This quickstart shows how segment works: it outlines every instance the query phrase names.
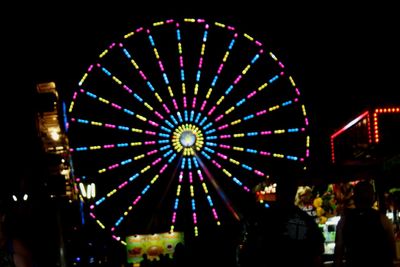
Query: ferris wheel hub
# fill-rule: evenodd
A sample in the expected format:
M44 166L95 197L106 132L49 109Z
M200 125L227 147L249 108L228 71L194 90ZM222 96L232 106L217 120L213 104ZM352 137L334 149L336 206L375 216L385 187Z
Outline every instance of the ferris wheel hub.
M196 135L191 131L185 131L183 132L182 132L180 137L179 140L182 146L185 147L191 147L195 144L196 140Z

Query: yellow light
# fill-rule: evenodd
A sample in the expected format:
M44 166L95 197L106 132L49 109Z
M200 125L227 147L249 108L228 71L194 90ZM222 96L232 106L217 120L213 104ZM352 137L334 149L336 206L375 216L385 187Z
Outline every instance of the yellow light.
M141 120L143 121L147 121L148 120L144 117L138 114L136 114L136 117Z
M135 61L133 60L135 59L131 59L131 62L135 68L136 69L137 69L138 71L139 67Z
M111 78L117 83L120 85L122 84L122 83L119 79L114 76Z
M146 102L144 102L144 104L149 110L153 111L153 109L151 105L150 105Z
M245 75L250 68L252 66L248 65L242 72L243 75Z
M108 104L111 103L107 100L101 97L99 97L99 101L103 102L104 103Z
M254 40L253 37L249 36L251 35L245 34L244 35L245 37L252 41Z
M225 110L225 114L228 114L234 110L236 108L233 106L230 108L226 111Z
M259 91L263 90L264 88L268 86L268 83L265 83L259 87L258 90Z

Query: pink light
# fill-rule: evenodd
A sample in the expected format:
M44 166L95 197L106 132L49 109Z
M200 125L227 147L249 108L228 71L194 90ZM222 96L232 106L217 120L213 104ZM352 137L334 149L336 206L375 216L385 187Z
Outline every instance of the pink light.
M193 213L193 218L194 224L197 224L197 218L196 213Z
M199 63L198 68L201 69L203 61L203 60L202 56L199 61Z
M227 29L233 31L236 29L232 26L227 26ZM235 34L235 38L236 36L238 34Z
M250 98L254 96L257 92L255 91L251 92L253 93L248 94L247 98L249 99Z
M161 119L165 119L164 118L159 112L156 111L154 112L156 116L157 116Z
M159 124L153 121L150 120L147 122L153 126L158 127L159 125Z
M141 27L137 29L136 28L136 32L140 32L144 30L144 29L145 28Z
M219 146L222 148L226 149L230 149L231 147L232 146L220 144Z
M204 23L206 21L203 19L198 19L197 22L200 23Z
M224 129L228 127L228 124L224 124L226 125L223 125L219 127L218 126L218 130L220 130Z
M262 172L258 170L253 171L258 175L260 176L264 176L265 174Z
M268 135L272 134L272 131L263 131L262 130L261 135Z
M216 211L215 208L212 208L212 212L215 220L218 220L218 216Z
M94 66L93 64L91 65L90 65L87 71L90 72L91 72Z
M175 223L176 221L176 212L173 212L172 221L172 223Z
M212 160L212 163L219 168L221 168L221 165L214 160Z
M205 99L203 102L200 110L203 111L207 102Z
M116 45L115 41L114 43L113 43L108 47L111 49Z
M270 152L260 151L260 154L264 156L269 156L272 154Z
M278 64L281 68L285 68L284 67L283 63L279 61Z
M262 46L262 43L258 41L255 41L256 45L261 46Z
M196 104L196 97L194 97L193 100L192 104L192 108L195 108Z
M73 100L76 100L76 98L78 94L77 92L74 92L73 96Z
M159 59L158 63L160 68L162 72L164 72L164 68L162 63Z
M179 58L180 66L183 70L184 65L183 64L183 57L181 55Z
M80 89L80 92L83 93L85 92L84 89Z
M187 107L187 103L186 96L183 97L184 108L186 108Z
M88 214L94 219L96 219L96 216L92 213Z
M167 104L163 104L163 105L164 108L169 115L170 111L166 105Z
M178 106L176 101L177 100L173 99L173 104L175 109L178 110Z
M116 126L112 124L105 124L105 127L110 128L116 128Z
M128 86L124 85L123 84L123 89L124 89L130 93L132 93L132 91Z
M213 106L209 112L208 111L208 115L210 115L215 111L216 107L217 106Z
M118 188L119 189L120 189L127 185L128 183L126 180L125 182L119 185Z
M204 179L202 174L199 169L198 173L200 181L204 181L202 180Z
M120 164L114 164L108 167L109 170L117 168L119 165Z
M221 72L224 65L225 64L221 63L218 69L217 74L219 75Z
M152 145L156 144L156 141L145 141L145 143L143 144L148 145Z
M151 135L156 135L156 132L150 131L146 130L148 131L145 131L146 134Z
M136 199L131 203L134 205L135 205L140 201L141 197L140 195L136 197Z
M223 118L225 116L222 114L218 116L215 120L215 122L217 122Z
M189 183L192 184L193 182L193 177L192 172L189 172Z
M114 148L116 146L113 144L107 144L102 147L108 149L110 148Z
M299 95L300 95L300 92L298 88L295 88L296 94Z
M147 81L147 78L144 73L140 70L139 73L143 79Z
M243 186L244 190L248 192L250 192L250 190L247 186Z
M241 80L242 76L243 75L239 75L235 80L234 83L235 85Z
M231 135L227 134L228 135L221 135L220 138L223 139L231 138Z
M167 22L165 23L169 24L174 22L174 20L173 19L169 19L165 21Z
M156 159L153 163L152 161L151 165L153 166L157 164L161 161L161 158Z
M226 160L227 160L228 157L226 155L219 153L217 153L218 156Z
M147 155L151 155L157 152L157 150L153 150L149 152L148 151Z
M165 164L160 170L159 174L162 174L165 170L167 168L168 164Z
M257 116L267 113L267 110L264 110L257 112L256 115Z
M113 105L111 106L117 109L120 110L122 109L122 107L114 103L110 104Z

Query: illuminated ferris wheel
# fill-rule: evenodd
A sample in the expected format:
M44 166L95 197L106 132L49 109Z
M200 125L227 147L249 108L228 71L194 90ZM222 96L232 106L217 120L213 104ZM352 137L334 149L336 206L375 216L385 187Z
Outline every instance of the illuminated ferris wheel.
M96 191L94 199L88 202L88 215L102 228L123 244L128 234L189 230L196 237L211 226L220 227L230 220L240 220L241 212L254 199L254 189L257 185L276 181L284 169L302 170L306 168L309 150L308 121L299 90L294 80L287 72L283 63L256 38L248 34L239 32L235 27L202 19L187 18L178 20L171 19L136 28L108 46L99 56L96 62L89 66L79 83L79 88L73 95L68 112L68 131L76 178L79 182L95 185Z

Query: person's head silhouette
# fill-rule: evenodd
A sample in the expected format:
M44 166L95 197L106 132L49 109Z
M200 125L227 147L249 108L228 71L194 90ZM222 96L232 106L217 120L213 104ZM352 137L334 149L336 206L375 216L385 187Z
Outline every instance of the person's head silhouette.
M371 208L373 205L375 201L375 193L373 185L368 181L364 180L359 182L354 186L353 193L353 195L354 203L357 208Z

